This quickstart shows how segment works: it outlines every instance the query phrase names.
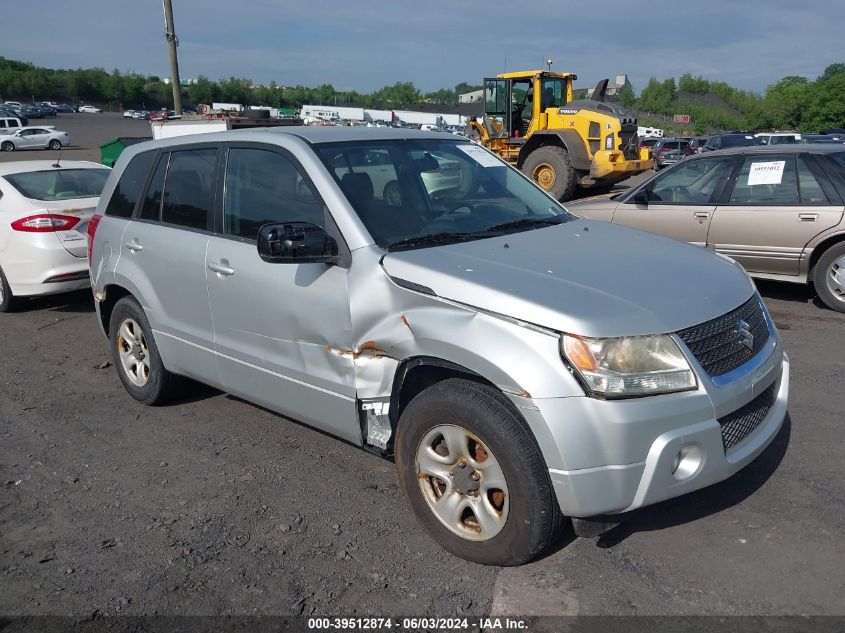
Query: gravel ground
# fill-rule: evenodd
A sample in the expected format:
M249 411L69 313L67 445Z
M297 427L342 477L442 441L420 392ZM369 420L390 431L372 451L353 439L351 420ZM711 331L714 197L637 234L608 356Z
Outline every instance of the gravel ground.
M845 614L845 550L841 541L845 520L841 452L844 317L815 305L806 289L773 284L760 284L793 361L790 421L763 456L729 481L643 511L601 540L564 538L547 558L521 568L500 570L466 563L440 550L418 527L399 491L391 463L311 429L221 393L198 387L176 405L149 409L131 400L121 387L96 324L88 292L31 301L22 312L0 317L0 598L0 614L429 614L485 613L544 614Z

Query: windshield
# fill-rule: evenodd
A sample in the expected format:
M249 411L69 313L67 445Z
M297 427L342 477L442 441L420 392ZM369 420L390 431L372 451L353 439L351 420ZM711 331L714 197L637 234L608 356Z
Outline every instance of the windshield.
M574 219L565 209L519 173L478 145L468 142L421 138L417 139L365 141L315 145L317 154L334 177L377 244L388 250L416 248L454 241L485 238L510 232L536 229Z
M106 169L95 169L55 169L48 171L39 171L5 175L5 179L26 198L48 201L54 201L79 198L98 197L101 193L110 171Z

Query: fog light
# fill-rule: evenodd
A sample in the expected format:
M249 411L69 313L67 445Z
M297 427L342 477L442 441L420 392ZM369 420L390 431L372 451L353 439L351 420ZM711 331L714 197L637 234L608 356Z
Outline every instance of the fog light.
M702 463L703 454L700 448L695 445L687 445L680 449L673 459L672 468L672 474L676 480L681 480L686 479L697 473Z

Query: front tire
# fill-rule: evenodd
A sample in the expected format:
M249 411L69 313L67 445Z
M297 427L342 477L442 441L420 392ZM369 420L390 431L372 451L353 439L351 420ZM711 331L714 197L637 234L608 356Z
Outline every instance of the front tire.
M148 405L157 405L167 403L175 394L178 378L164 367L152 334L150 326L143 309L133 296L122 297L115 305L110 318L109 335L113 361L120 379L128 393L138 401Z
M813 280L816 292L824 304L834 311L845 312L845 242L841 242L832 246L825 251L817 262L813 270Z
M0 145L0 150L1 150L5 152L9 152L14 151L15 147L13 143L9 141L6 141L1 144Z
M576 173L573 167L568 153L563 147L548 145L537 148L528 155L522 166L522 171L556 200L565 201L572 199L576 189L577 183Z
M396 465L401 485L420 523L436 542L456 556L482 564L506 566L517 565L530 561L548 548L558 535L562 517L544 461L534 438L509 400L490 386L463 379L448 379L425 389L407 405L399 421L395 449Z

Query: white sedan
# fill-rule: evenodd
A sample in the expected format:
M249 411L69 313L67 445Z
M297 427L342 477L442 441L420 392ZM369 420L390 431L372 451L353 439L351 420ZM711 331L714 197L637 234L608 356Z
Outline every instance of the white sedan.
M62 161L58 168L54 160L46 161L21 161L0 163L0 248L0 312L6 312L14 308L21 297L61 293L89 287L87 228L110 170L102 165L84 161Z
M78 112L83 113L102 113L103 110L94 106L88 105L83 105L79 107Z
M4 135L0 141L0 150L7 152L22 149L47 149L58 150L70 144L67 132L55 130L51 125L42 127L28 127L22 128L11 134Z

